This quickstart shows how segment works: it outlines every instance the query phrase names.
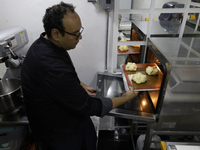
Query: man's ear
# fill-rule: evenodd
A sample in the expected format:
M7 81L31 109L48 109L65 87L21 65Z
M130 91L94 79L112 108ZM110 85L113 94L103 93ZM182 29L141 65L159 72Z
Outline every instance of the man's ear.
M56 29L52 29L51 32L52 37L54 40L58 42L61 35L61 33Z

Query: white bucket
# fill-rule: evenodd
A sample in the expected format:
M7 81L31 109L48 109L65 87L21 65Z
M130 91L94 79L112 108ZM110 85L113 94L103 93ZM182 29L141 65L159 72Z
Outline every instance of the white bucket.
M137 140L136 150L142 150L144 145L145 137L147 135L143 134L139 136ZM157 142L155 143L151 143L150 148L162 148L160 146L161 138L159 136L155 135L153 135L152 140L153 142Z

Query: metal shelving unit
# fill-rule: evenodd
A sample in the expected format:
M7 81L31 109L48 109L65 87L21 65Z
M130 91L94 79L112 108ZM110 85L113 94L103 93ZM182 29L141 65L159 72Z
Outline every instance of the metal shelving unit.
M200 36L200 32L197 31L199 23L200 15L197 15L196 22L197 22L194 29L185 25L188 19L188 14L199 14L200 12L200 4L196 2L192 2L191 0L180 1L182 0L174 0L177 2L184 4L184 8L180 8L166 9L159 7L158 8L158 3L163 3L163 4L167 2L166 0L150 0L148 6L149 7L143 8L138 5L134 7L136 7L135 9L132 5L130 9L120 9L120 0L116 0L115 3L113 18L113 38L111 43L112 45L112 53L109 55L112 55L112 59L108 62L112 64L111 67L111 72L121 72L120 67L118 66L122 65L117 63L122 63L125 61L118 61L118 57L128 56L128 54L126 53L119 53L118 50L118 46L123 45L133 46L134 45L139 45L143 47L141 50L141 56L139 57L144 57L144 54L146 50L147 40L148 38L153 37L161 37L165 36L170 37L177 37L181 38L185 36ZM124 41L122 42L118 41L119 33L119 14L125 14L131 17L126 21L130 22L135 21L140 21L141 24L137 27L141 29L144 23L145 25L145 32L142 33L145 35L141 41ZM163 28L163 32L160 26L160 31L156 29L154 29L155 25L159 26L158 21L158 14L162 14L160 13L177 13L182 14L182 18L180 22L179 20L178 27L178 31L176 35L172 34L170 34L164 29ZM141 4L142 2L143 1L134 0L130 0L133 5L136 3ZM138 16L134 18L130 18L135 16ZM129 1L123 1L125 3ZM154 31L156 30L156 36ZM143 17L138 17L139 15ZM122 18L121 21L123 20ZM149 21L144 21L147 20Z

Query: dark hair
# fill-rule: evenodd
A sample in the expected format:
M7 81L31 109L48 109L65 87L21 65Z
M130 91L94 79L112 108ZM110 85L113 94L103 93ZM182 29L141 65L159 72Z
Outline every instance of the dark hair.
M42 22L43 20L43 26L46 33L48 37L51 37L51 30L55 28L59 30L64 37L64 33L63 31L65 30L63 24L62 20L65 14L67 14L69 12L74 12L75 7L71 4L63 3L65 2L60 2L60 4L55 5L46 9L46 12L44 16Z

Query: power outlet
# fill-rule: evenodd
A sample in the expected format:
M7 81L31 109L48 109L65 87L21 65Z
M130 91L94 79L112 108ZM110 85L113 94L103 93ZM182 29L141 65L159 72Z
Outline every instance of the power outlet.
M114 0L102 0L102 5L103 9L114 9Z

